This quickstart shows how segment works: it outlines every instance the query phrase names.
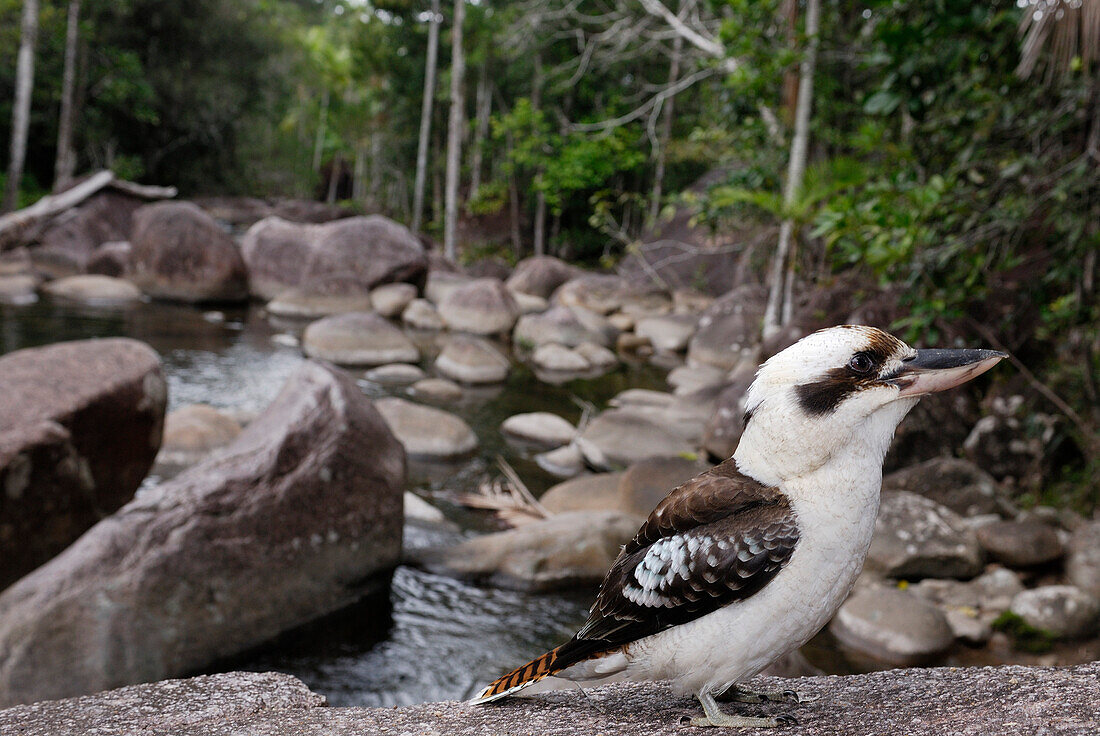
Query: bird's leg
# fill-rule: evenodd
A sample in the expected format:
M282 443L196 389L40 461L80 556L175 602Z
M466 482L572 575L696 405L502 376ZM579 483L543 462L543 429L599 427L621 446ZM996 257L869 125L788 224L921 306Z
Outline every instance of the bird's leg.
M812 701L814 697L801 694L793 690L778 690L756 691L735 684L719 695L719 700L726 702L757 703L772 702L796 704Z
M581 686L579 682L574 682L579 690L590 706L591 706L601 714L605 714L607 712L597 702L593 700L587 691Z
M699 727L715 727L766 728L790 725L797 725L797 721L789 715L782 715L774 717L751 717L725 714L719 707L713 695L709 693L703 692L696 695L706 715L690 719L689 725Z

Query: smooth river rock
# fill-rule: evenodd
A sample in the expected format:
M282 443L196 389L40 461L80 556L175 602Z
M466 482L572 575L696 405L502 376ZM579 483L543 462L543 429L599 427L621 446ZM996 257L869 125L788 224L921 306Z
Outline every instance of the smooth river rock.
M376 401L376 407L411 457L424 459L447 458L465 455L473 451L478 445L477 437L467 423L459 417L448 412L394 397L387 397Z
M998 521L980 526L976 531L977 538L982 547L993 559L1011 567L1029 567L1051 562L1063 557L1063 546L1055 529L1044 523L1034 519L1019 521Z
M440 374L459 382L470 384L489 384L502 382L507 378L510 368L510 360L486 340L471 336L457 335L448 339L436 360L435 367Z
M581 273L580 269L553 256L534 256L523 259L517 264L505 283L511 290L548 299L559 286Z
M526 698L507 699L490 707L474 707L462 702L429 703L393 708L326 707L324 698L309 691L299 680L286 674L237 672L135 686L88 697L0 710L0 732L32 736L87 736L91 734L170 734L174 736L373 736L380 734L471 736L575 736L582 733L609 736L683 736L682 719L701 714L695 699L672 693L668 683L621 683L586 689L584 695L573 688ZM859 675L810 677L793 680L776 677L756 677L749 686L757 690L796 689L807 696L802 704L723 705L729 712L750 715L792 715L800 725L783 729L736 731L745 735L851 736L855 734L903 734L907 736L985 736L992 734L1056 734L1060 736L1094 736L1100 713L1095 699L1100 662L1067 667L1028 667L1018 666L889 670Z
M1071 585L1050 585L1020 592L1015 596L1010 607L1011 612L1023 618L1025 622L1036 628L1046 631L1058 637L1073 639L1088 637L1096 633L1100 619L1100 600L1085 591Z
M187 673L268 640L282 632L346 606L385 583L401 552L402 494L406 478L405 454L400 444L349 375L330 366L307 362L290 378L268 409L251 423L233 444L167 482L148 490L88 531L62 554L0 594L0 703L9 705L80 694Z
M519 315L519 309L512 295L501 280L492 278L479 278L457 286L446 293L436 305L446 326L452 330L481 335L494 335L510 332Z
M367 311L330 316L311 324L306 329L302 338L302 349L309 357L349 366L373 366L399 362L415 362L419 360L419 351L411 340L396 326L376 314Z
M149 470L160 447L168 391L157 354L145 344L130 339L114 338L68 342L17 351L0 357L0 555L0 589L57 555L92 525L130 500Z
M930 499L965 517L1005 511L1005 501L999 497L999 486L994 478L970 461L958 458L940 457L906 467L885 476L883 480L883 490L912 492Z
M55 299L94 305L128 304L140 300L142 296L141 290L131 282L123 279L102 275L89 274L66 277L47 283L42 287L42 291Z
M619 498L619 486L623 473L619 472L584 475L570 479L549 488L538 500L545 508L553 513L560 513L568 511L593 511L618 510Z
M942 577L971 578L982 571L982 552L974 533L954 512L925 497L904 491L884 492L866 564L868 568L889 577L904 578Z
M200 460L214 450L229 444L237 438L243 429L237 420L213 407L201 404L182 406L169 413L165 419L163 443L157 458L157 462L172 465L190 465Z
M865 586L857 589L840 608L828 628L841 643L881 661L896 665L911 665L926 661L949 648L956 638L942 611L919 597L897 588L880 586Z
M533 412L514 415L505 419L501 426L501 433L525 442L548 448L559 447L572 441L576 434L576 427L564 418L549 412Z
M667 427L661 425L633 409L609 409L593 419L587 426L576 442L587 461L594 467L609 470L625 467L635 462L656 457L694 456L695 448Z
M152 298L195 303L200 302L243 301L248 298L248 276L246 266L235 243L208 214L190 202L163 202L142 207L133 214L133 228L130 236L131 250L131 268L128 278Z

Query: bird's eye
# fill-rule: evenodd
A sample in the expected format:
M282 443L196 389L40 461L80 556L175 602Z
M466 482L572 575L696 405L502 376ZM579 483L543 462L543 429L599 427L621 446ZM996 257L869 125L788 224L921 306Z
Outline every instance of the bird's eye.
M872 359L866 353L857 353L849 360L848 367L853 371L860 374L865 374L871 371L874 366Z

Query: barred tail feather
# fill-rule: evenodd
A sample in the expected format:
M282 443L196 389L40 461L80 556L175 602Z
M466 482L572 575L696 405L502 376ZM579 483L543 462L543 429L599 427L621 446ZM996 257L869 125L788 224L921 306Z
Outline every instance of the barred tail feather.
M499 678L486 687L479 695L469 702L476 705L491 702L515 693L565 668L570 663L564 662L559 662L559 654L564 647L557 647L526 664Z

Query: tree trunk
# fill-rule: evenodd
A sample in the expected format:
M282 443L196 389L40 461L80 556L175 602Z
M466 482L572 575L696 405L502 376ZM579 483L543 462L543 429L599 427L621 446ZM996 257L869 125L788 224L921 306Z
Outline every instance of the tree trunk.
M423 214L432 114L436 81L439 29L441 16L440 0L432 0L425 71L425 81L422 100L422 112L420 124L415 176L413 209L411 229L417 233L421 227Z
M329 104L329 91L325 88L322 95L318 126L315 139L312 167L313 174L319 173L322 161L324 143L327 131L327 119Z
M540 189L536 194L536 205L533 229L533 243L535 256L545 256L546 204L545 193ZM534 65L534 76L532 86L531 102L532 110L537 113L540 109L543 77L541 51L535 54ZM541 166L536 175L536 181L540 181L543 171Z
M476 114L476 123L472 145L470 199L476 197L480 188L483 159L483 150L488 134L491 110L491 97L488 78L488 60L480 68L477 87L475 108Z
M343 160L341 154L336 154L331 164L326 199L326 203L330 205L336 204L339 182L342 172Z
M444 225L444 253L447 258L455 260L457 253L456 237L458 210L458 191L462 136L464 124L464 101L463 88L465 72L465 59L463 49L463 28L465 9L465 0L455 0L452 34L452 59L451 70L450 109L448 130Z
M371 137L369 182L367 189L367 196L373 207L381 210L381 184L383 180L382 172L383 166L383 139L381 133L376 131Z
M807 0L806 27L807 46L801 62L794 131L784 192L784 207L789 210L800 193L807 161L809 138L809 126L813 95L813 87L820 14L820 0ZM783 324L783 311L790 312L793 295L785 292L793 289L793 258L790 266L791 278L785 278L785 268L794 240L797 236L796 223L788 217L781 224L779 241L769 278L769 295L764 319L763 334L766 339L777 333Z
M75 116L75 85L80 6L80 0L70 0L68 11L65 54L62 85L57 148L55 163L55 175L53 191L58 191L69 184L75 171L76 161L72 145L72 135Z
M38 28L38 0L24 0L22 16L21 41L17 59L16 86L12 115L12 127L9 163L5 193L0 212L7 212L16 209L25 160L34 72L34 53Z
M664 102L655 167L653 188L651 193L649 215L650 222L655 224L660 212L666 161L667 150L671 137L673 118L673 111L675 96L671 96ZM668 83L669 87L675 85L679 78L683 41L682 36L676 35L673 41L673 54L670 63Z

